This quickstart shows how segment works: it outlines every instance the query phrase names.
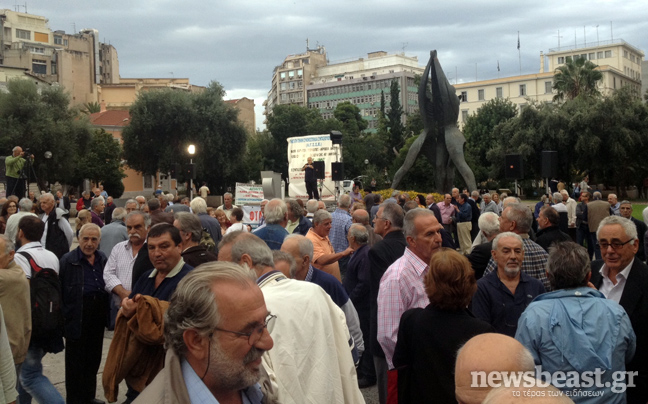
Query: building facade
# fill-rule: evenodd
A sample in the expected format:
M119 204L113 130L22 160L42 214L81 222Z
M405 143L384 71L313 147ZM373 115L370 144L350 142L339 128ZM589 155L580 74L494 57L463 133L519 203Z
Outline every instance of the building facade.
M418 88L415 84L415 76L423 74L425 68L418 66L418 57L409 57L402 54L388 54L386 51L368 53L368 58L362 58L352 61L327 65L316 70L317 76L312 79L307 87L307 107L318 109L324 119L332 118L335 108L339 103L348 102L359 107L362 118L368 121L368 131L375 132L377 127L382 95L384 94L386 111L388 111L391 99L390 90L391 83L396 79L400 90L400 103L404 112L402 119L404 124L408 114L412 114L418 112Z
M303 106L307 106L307 100L306 87L316 76L317 67L324 66L328 63L327 58L326 51L324 46L317 46L317 49L309 49L304 53L287 56L281 65L275 67L273 72L271 88L267 98L263 105L265 109L264 113L266 116L272 112L274 106L285 104L295 104Z
M631 87L639 93L642 87L642 79L641 75L644 53L621 39L594 42L579 47L573 46L565 46L549 50L546 55L541 52L540 57L540 69L538 73L465 83L455 84L457 95L461 98L459 122L462 126L470 114L474 114L483 104L494 98L508 98L521 110L531 102L551 102L555 94L552 88L555 69L576 58L584 58L598 65L597 69L602 73L603 78L599 84L599 89L602 94L609 94L617 89L627 86Z
M256 134L255 119L255 113L254 109L255 105L254 100L244 97L240 99L229 100L225 100L225 103L235 108L238 112L238 120L244 127L249 136Z
M53 31L49 28L48 20L44 17L4 9L0 11L0 63L6 66L23 68L46 81L59 84L69 93L71 105L76 105L97 101L97 84L119 82L119 63L116 49L112 45L100 43L98 31L94 29L84 29L74 34L67 34L63 31Z

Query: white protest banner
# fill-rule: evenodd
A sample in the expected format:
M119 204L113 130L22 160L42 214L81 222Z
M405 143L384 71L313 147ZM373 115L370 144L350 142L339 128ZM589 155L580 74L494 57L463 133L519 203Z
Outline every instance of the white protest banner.
M325 179L322 181L318 180L318 188L321 200L335 200L335 183L331 177L331 163L338 161L340 157L339 146L333 146L329 134L325 135L317 135L288 138L289 184L289 196L293 198L308 199L302 168L306 162L308 157L312 157L314 161L324 161L325 167Z
M263 199L263 187L260 185L254 185L246 183L236 183L235 198L236 204L244 210L243 223L251 225L255 227L258 225L261 218L260 204Z

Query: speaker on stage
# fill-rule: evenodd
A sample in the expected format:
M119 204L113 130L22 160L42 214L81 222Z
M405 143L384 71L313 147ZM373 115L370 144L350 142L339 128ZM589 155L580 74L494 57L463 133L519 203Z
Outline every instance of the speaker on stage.
M332 164L331 162L332 180L335 181L343 181L344 179L344 170L343 163L339 162L333 162Z
M523 169L522 156L518 154L514 155L510 154L505 156L505 178L510 179L523 179L524 175L523 174Z
M558 156L557 151L542 151L542 161L541 172L542 178L554 178L558 176Z
M314 161L313 164L314 169L315 173L315 178L318 179L325 179L325 165L324 161Z

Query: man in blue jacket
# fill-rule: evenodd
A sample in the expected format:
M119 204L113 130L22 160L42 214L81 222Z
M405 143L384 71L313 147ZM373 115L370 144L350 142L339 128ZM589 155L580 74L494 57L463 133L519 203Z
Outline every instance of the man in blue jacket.
M531 351L536 365L542 366L541 372L535 374L546 382L546 376L563 372L568 378L551 383L556 387L578 398L577 402L598 403L626 403L626 383L633 383L633 374L625 374L626 364L635 356L636 338L627 312L617 303L608 299L600 292L587 286L591 276L589 257L586 249L572 242L561 242L550 246L547 273L554 291L538 296L521 316L515 338ZM573 377L578 379L580 386L574 387Z

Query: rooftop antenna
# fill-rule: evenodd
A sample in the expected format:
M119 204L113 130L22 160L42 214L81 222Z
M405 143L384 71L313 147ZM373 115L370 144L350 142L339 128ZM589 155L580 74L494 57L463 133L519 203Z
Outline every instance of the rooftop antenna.
M557 34L558 43L558 47L560 50L560 38L562 38L562 36L560 34L560 30L558 30L558 36Z
M599 40L599 34L598 29L599 25L598 24L594 27L596 27L597 41L597 48L600 45Z
M405 55L405 50L408 45L408 42L403 42L402 45L403 45L402 48L402 55Z
M306 38L306 49L308 52L309 48L309 40L310 39Z

